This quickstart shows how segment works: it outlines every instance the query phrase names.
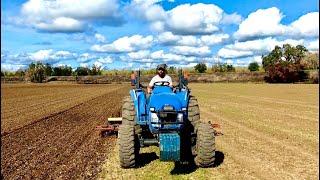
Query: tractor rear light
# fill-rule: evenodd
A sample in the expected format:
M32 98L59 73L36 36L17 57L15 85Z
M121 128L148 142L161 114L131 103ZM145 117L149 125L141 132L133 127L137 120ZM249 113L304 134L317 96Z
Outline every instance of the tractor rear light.
M158 123L159 121L159 119L156 113L151 113L151 122L153 122Z
M183 122L183 114L182 113L178 113L177 117L177 121L182 122Z

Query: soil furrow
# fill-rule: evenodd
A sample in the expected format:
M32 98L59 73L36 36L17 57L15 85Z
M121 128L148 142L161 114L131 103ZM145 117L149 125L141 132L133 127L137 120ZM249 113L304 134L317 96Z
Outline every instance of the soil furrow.
M29 179L33 178L42 179L91 179L95 177L100 170L99 166L105 159L107 154L114 145L114 141L112 138L106 139L101 138L94 128L101 123L101 117L107 117L115 114L119 114L120 110L122 97L128 93L128 87L122 87L114 89L110 92L92 99L88 101L64 111L52 115L46 118L41 119L29 125L17 129L6 135L1 137L2 142L1 163L2 168L1 171L5 179Z

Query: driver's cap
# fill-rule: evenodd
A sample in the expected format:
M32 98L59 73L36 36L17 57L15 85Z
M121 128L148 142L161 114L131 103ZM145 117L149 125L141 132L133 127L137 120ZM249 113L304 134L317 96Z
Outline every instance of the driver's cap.
M166 70L167 65L165 64L161 64L157 66L157 70L161 69Z

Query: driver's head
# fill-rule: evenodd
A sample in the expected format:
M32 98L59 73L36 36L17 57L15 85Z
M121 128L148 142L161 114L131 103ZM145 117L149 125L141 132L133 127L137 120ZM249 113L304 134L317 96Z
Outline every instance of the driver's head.
M161 64L157 66L157 74L162 78L164 78L166 73L166 69L167 65L165 64Z

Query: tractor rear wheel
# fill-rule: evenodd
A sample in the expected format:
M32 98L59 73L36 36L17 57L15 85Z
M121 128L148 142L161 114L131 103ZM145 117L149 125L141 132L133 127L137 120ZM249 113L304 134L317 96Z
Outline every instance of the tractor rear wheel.
M135 126L124 124L119 126L118 136L119 154L120 163L121 167L126 168L131 168L135 167L136 163L137 156L139 155L139 148L140 150L138 139L136 134L135 136L134 127Z
M201 122L202 123L199 123L197 128L197 132L196 149L197 155L195 158L195 164L200 167L209 167L213 165L215 160L215 141L214 130L210 124Z
M194 96L190 96L188 106L188 119L194 128L196 128L196 127L200 121L200 111L199 106L197 100Z

